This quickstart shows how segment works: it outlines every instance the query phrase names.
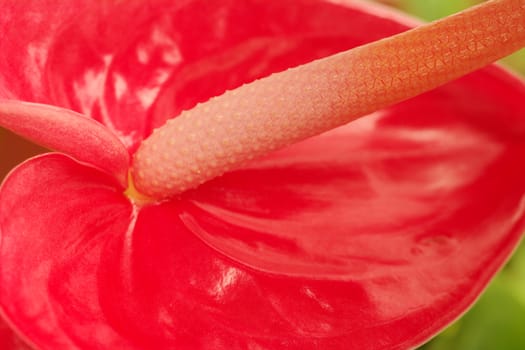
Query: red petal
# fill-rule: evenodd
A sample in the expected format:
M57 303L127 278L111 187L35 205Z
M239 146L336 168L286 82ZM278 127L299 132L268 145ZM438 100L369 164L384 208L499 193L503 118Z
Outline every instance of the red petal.
M132 239L114 242L112 254L104 254L105 260L101 262L100 299L109 322L140 349L158 348L163 349L172 348L192 350L217 349L375 349L382 344L389 344L390 348L402 348L428 335L427 329L422 335L412 333L417 326L403 328L411 323L423 322L429 314L413 311L409 318L391 319L386 324L377 322L385 317L385 305L380 305L364 284L359 281L338 281L327 279L290 278L253 271L218 254L184 228L188 215L184 203L167 203L145 209L140 213Z
M129 162L129 154L117 137L102 125L88 118L71 111L47 105L42 105L8 100L4 101L0 100L0 125L35 142L58 151L64 152L78 160L96 166L117 178L123 186L127 186L127 174Z
M0 267L0 303L3 313L21 333L37 346L48 349L71 349L90 341L86 337L98 343L97 348L110 349L115 342L122 348L121 338L106 324L98 299L97 272L106 242L124 237L133 218L132 207L122 194L122 190L113 178L97 170L83 166L63 155L53 154L35 158L17 167L5 181L0 190L0 232L1 236Z

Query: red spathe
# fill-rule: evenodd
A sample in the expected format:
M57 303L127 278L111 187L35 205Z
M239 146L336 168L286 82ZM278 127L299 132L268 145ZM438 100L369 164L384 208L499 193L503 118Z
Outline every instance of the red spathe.
M519 161L525 155L524 84L497 67L490 67L434 91L273 154L171 200L139 209L123 195L124 189L112 175L60 154L41 155L13 170L0 189L0 304L3 313L26 340L43 349L405 349L418 345L464 312L510 255L524 228L525 169ZM48 1L8 3L0 18L0 28L8 28L0 46L0 98L52 104L86 114L108 126L132 153L143 138L170 117L210 97L259 77L407 29L400 17L351 1L338 5L322 1L201 1L115 2L71 2Z

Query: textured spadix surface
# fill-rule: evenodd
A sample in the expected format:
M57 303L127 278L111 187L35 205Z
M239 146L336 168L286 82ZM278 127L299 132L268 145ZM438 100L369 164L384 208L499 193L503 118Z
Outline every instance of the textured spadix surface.
M522 234L524 213L525 171L518 160L525 156L524 83L495 67L490 67L424 95L253 162L169 201L138 208L123 195L124 189L113 176L65 155L53 154L31 159L14 170L0 188L0 303L3 315L33 346L50 349L406 349L424 341L464 311L508 257ZM201 101L259 77L407 29L409 23L395 14L349 1L338 4L321 1L203 1L149 2L68 1L8 2L0 15L0 27L6 35L0 43L0 97L70 108L99 120L117 135L132 153L152 128Z
M131 173L138 191L157 198L169 198L235 169L247 161L346 124L358 118L426 92L487 65L525 46L525 0L493 0L438 21L365 45L272 75L245 85L194 108L169 121L142 142L133 159Z

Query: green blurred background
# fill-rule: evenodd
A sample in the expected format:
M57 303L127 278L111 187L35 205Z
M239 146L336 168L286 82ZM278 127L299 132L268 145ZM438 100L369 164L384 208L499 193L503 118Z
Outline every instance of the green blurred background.
M522 242L521 246L503 270L493 281L489 287L474 306L461 318L432 340L420 348L420 350L525 350L525 242ZM465 8L481 3L481 0L375 0L391 6L396 7L417 17L430 21L459 11ZM501 63L525 76L525 49L505 59ZM519 163L524 160L515 160Z
M525 243L521 247L479 300L463 317L431 341L419 349L423 350L525 350ZM427 20L437 19L481 2L477 0L375 0L401 9L418 17ZM0 128L0 149L4 150L0 164L0 181L9 170L25 159L44 150L25 141ZM502 63L525 75L525 49L505 59Z

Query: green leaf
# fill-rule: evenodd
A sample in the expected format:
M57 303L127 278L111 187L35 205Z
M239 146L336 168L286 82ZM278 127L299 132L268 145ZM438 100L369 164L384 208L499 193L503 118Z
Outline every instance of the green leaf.
M429 21L444 17L479 3L481 1L475 0L456 0L452 1L434 0L403 0L402 5L408 12L412 13L421 18Z

